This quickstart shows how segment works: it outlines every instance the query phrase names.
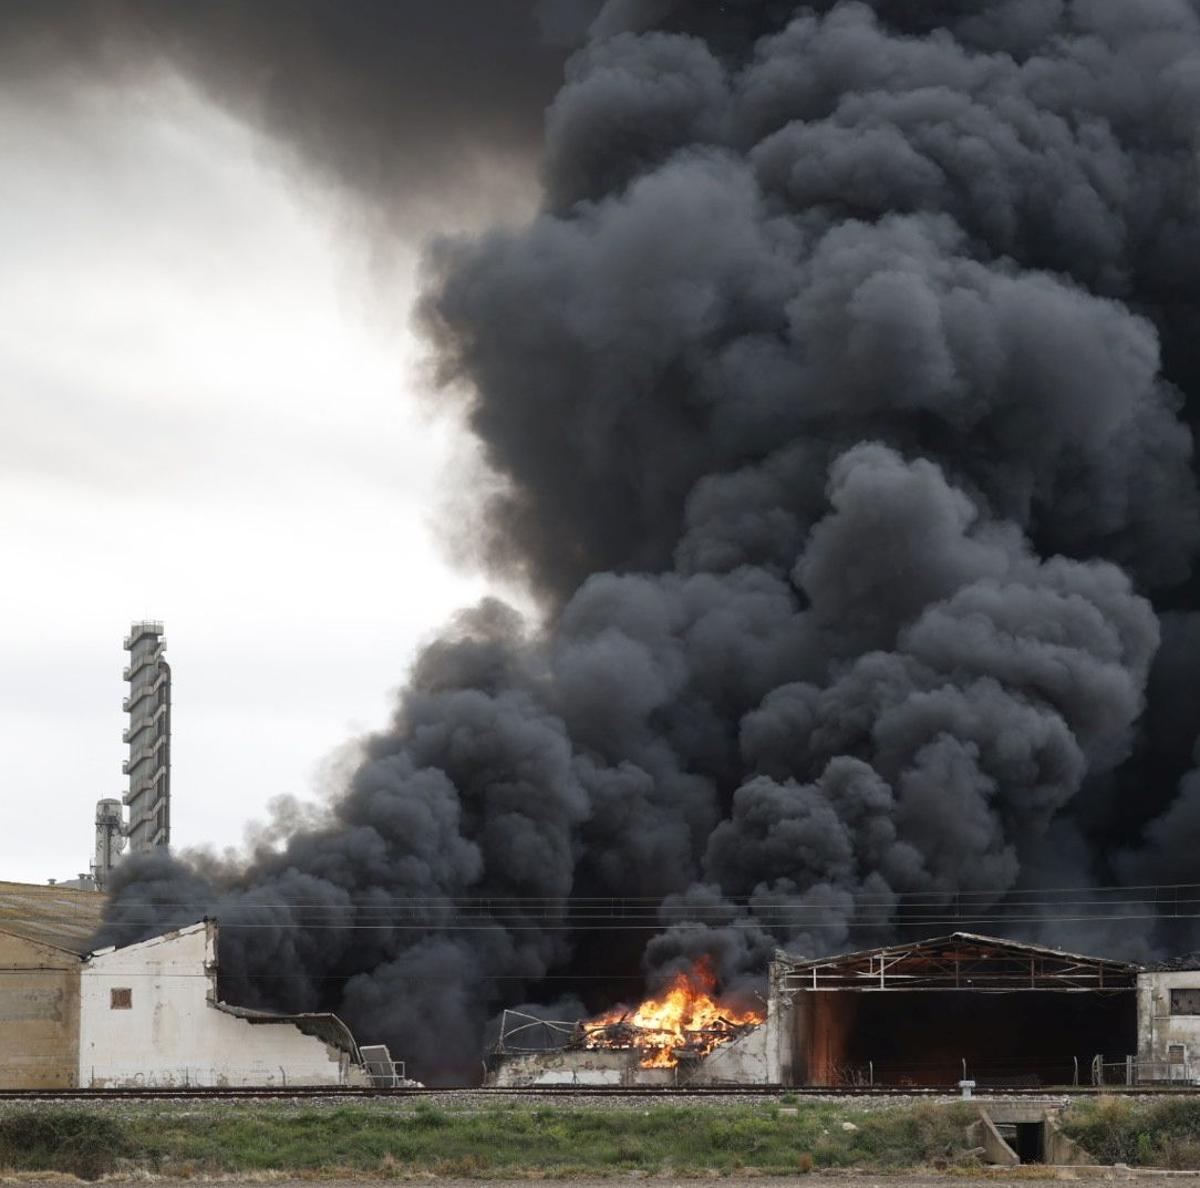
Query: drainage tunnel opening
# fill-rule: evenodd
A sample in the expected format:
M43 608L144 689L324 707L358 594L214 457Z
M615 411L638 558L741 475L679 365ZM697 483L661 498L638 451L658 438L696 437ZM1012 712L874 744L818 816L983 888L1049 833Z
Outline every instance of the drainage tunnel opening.
M1009 1142L1023 1164L1045 1162L1045 1124L1041 1122L1035 1123L1015 1123L1015 1143Z

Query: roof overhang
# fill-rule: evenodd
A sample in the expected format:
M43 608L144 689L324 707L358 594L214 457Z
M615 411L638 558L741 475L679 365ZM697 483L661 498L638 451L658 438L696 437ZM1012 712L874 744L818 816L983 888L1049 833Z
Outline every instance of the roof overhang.
M254 1025L292 1025L299 1030L347 1053L356 1062L362 1062L357 1044L348 1026L337 1016L331 1013L279 1013L237 1006L217 1001L214 1005L216 1009Z

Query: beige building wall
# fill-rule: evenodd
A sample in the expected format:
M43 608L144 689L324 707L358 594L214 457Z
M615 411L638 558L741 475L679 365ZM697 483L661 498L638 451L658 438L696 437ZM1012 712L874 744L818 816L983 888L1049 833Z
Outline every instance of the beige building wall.
M79 1034L81 960L76 954L0 930L0 1088L71 1088L77 1085Z

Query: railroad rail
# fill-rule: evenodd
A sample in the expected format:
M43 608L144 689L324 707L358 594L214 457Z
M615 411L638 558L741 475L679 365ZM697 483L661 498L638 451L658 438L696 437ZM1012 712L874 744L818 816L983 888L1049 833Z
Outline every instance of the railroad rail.
M45 1089L0 1089L0 1101L214 1100L239 1099L383 1099L449 1096L486 1100L492 1098L572 1098L593 1097L655 1099L662 1098L778 1097L849 1098L932 1098L960 1096L957 1086L794 1087L775 1085L745 1086L541 1086L519 1087L412 1087L388 1088L333 1086L144 1087ZM1140 1096L1200 1096L1200 1086L1085 1086L977 1089L975 1099L1087 1097L1101 1095Z

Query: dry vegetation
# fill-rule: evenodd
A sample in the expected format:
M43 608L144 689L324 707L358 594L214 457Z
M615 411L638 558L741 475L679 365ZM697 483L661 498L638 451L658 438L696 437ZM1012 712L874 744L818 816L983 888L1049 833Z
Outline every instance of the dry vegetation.
M1200 1100L1190 1097L1136 1099L1111 1096L1074 1104L1063 1116L1063 1131L1083 1145L1099 1162L1174 1169L1200 1169Z

